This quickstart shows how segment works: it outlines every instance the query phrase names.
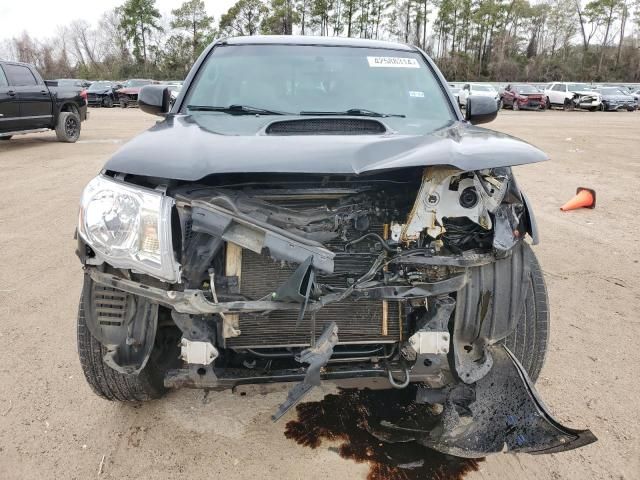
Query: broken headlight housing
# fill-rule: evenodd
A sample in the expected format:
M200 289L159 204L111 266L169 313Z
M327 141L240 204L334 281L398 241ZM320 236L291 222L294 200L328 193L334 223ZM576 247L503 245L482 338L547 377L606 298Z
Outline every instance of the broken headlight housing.
M126 184L98 174L85 188L81 197L78 232L82 238L94 251L98 260L106 262L117 268L124 268L147 274L162 280L173 283L179 281L179 266L174 257L171 233L171 211L175 201L161 192Z

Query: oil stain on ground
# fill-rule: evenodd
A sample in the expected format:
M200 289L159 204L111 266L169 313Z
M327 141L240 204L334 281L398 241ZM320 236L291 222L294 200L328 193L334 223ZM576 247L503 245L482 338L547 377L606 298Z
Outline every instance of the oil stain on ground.
M459 480L468 472L478 470L479 459L464 459L443 454L429 449L408 438L397 437L392 438L379 427L382 420L391 421L422 414L429 407L415 404L415 392L407 389L401 391L343 390L336 394L327 395L322 401L304 403L297 406L298 419L286 423L285 437L295 440L299 444L316 449L323 440L342 441L336 451L343 457L360 463L367 462L370 466L367 480Z

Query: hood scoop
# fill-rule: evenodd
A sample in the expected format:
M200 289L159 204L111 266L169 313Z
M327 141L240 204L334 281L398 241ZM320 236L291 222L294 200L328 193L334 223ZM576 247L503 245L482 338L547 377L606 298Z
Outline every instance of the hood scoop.
M268 135L376 135L385 133L387 130L384 124L376 120L360 118L311 118L307 119L300 119L276 121L267 126L265 133Z

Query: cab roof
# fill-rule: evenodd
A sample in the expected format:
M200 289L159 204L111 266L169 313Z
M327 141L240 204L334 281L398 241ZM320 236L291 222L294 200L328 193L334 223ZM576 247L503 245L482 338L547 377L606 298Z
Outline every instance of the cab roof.
M407 51L415 51L415 48L405 44L394 42L375 40L338 37L305 36L291 35L257 35L255 36L246 36L223 38L217 41L218 44L237 45L306 45L335 46L369 48L380 48Z

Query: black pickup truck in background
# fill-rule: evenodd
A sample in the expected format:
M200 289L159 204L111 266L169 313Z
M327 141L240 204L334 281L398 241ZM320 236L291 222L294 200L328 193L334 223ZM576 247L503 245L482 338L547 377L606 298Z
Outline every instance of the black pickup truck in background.
M13 135L51 130L55 130L58 141L72 143L79 139L81 128L81 122L87 119L87 94L85 89L77 87L55 86L48 85L32 65L16 62L0 61L0 140L9 140Z

